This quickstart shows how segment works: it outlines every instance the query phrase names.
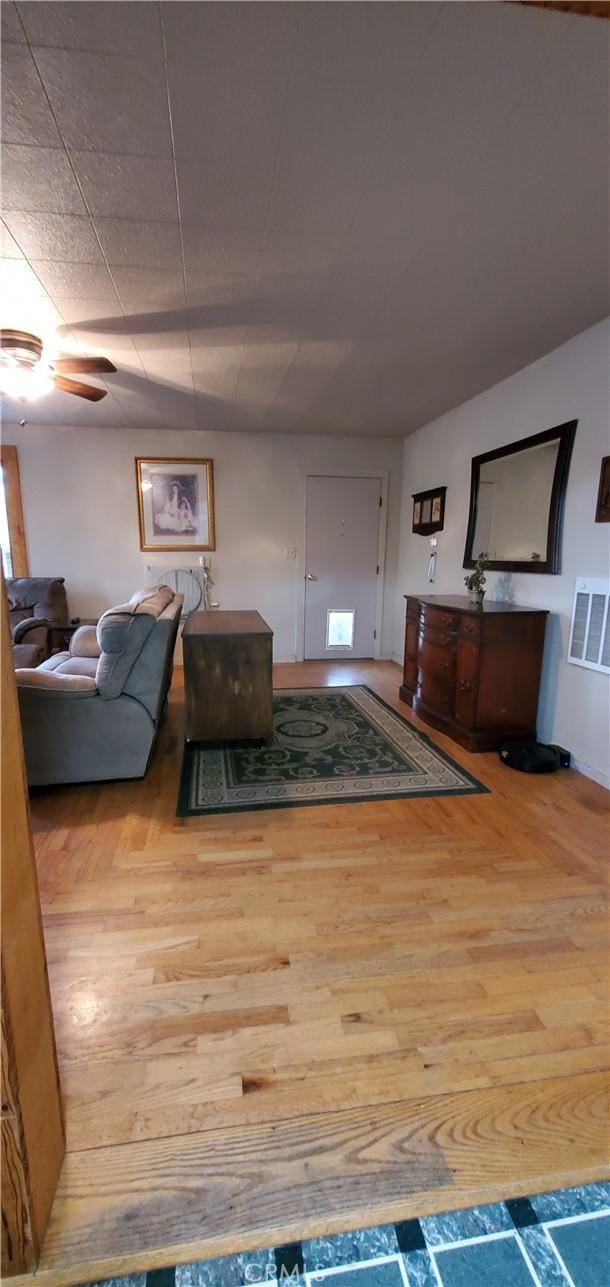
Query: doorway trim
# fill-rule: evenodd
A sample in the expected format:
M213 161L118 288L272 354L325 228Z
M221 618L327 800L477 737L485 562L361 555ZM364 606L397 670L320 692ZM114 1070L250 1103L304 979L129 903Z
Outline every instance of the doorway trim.
M381 480L381 509L378 536L377 564L378 568L375 622L374 660L382 656L381 644L385 580L385 566L388 514L389 470L380 468L361 470L299 467L298 474L299 507L302 517L302 539L297 547L296 570L295 659L304 662L305 633L306 557L307 518L307 480L311 477L356 478L372 478Z

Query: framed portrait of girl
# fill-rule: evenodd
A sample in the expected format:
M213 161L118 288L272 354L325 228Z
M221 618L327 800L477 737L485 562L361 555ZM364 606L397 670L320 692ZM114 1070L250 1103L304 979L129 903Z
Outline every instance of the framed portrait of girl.
M213 460L209 459L173 458L135 458L138 505L140 548L147 551L156 550L210 551L215 549Z

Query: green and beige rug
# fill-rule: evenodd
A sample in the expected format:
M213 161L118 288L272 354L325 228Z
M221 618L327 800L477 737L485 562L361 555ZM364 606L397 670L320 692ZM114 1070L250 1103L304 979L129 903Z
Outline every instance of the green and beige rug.
M487 792L483 785L365 686L343 687L275 690L274 695L274 734L270 744L239 744L208 747L204 744L186 743L177 808L177 817L237 811L426 796L449 796Z

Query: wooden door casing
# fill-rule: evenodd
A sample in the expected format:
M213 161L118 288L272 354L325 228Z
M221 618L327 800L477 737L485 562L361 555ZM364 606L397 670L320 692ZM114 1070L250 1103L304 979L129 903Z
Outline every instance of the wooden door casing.
M6 1277L34 1269L39 1258L64 1153L64 1128L35 860L33 852L20 723L4 582L0 587L2 622L2 977L2 1272Z

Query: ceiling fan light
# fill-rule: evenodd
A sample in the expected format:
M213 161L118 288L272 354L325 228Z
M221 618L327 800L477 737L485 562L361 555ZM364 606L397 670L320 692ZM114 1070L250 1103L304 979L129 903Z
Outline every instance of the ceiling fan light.
M52 391L54 387L46 365L40 362L30 366L7 364L0 365L0 391L6 395L20 401L32 401Z

